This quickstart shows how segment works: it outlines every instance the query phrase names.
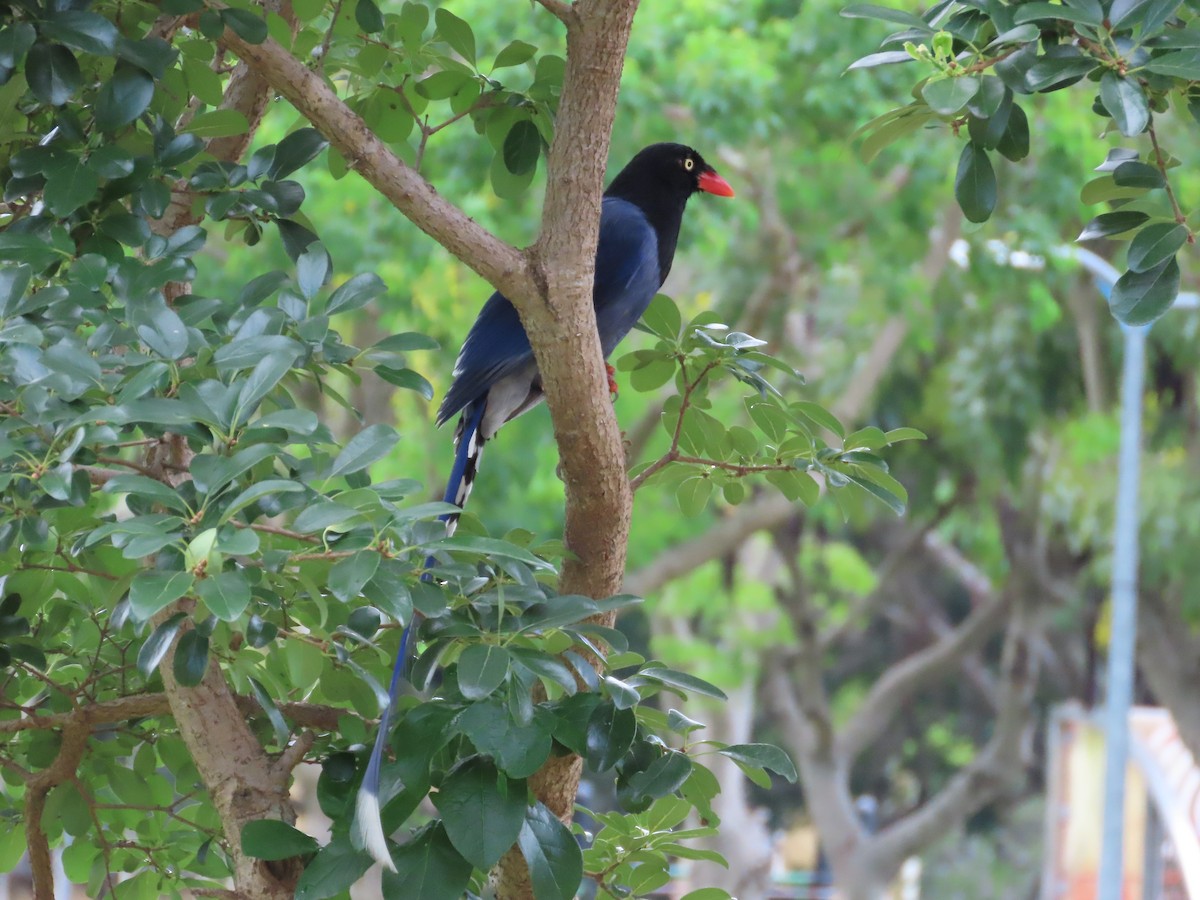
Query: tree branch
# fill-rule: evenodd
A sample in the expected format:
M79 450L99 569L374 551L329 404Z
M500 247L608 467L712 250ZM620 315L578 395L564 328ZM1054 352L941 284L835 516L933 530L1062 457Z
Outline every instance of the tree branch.
M1030 649L1034 614L1020 605L1010 622L1002 660L1003 682L1000 707L992 737L980 752L922 807L899 820L876 835L872 855L882 870L890 871L946 830L948 822L961 822L1012 787L1024 781L1024 739L1036 678L1036 656Z
M24 817L35 900L51 900L54 896L54 878L49 846L42 824L46 800L51 789L74 776L86 749L90 731L84 723L74 723L64 729L60 749L52 764L35 775L26 786Z
M501 291L523 312L538 294L527 263L521 253L486 230L438 193L425 179L396 156L338 96L330 84L270 37L261 44L250 44L227 28L222 40L330 141L331 145L346 159L348 165L398 208L414 224ZM226 8L217 0L208 4L215 9Z

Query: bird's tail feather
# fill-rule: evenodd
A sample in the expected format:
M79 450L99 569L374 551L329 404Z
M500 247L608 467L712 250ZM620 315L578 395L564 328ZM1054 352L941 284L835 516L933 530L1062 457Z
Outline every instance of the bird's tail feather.
M378 862L392 871L396 870L390 855L382 825L379 793L383 752L389 738L392 710L396 702L401 679L408 677L410 639L414 622L411 618L403 630L390 681L387 705L382 709L376 738L356 803L355 822L365 850ZM458 424L455 435L455 459L445 492L444 501L464 508L475 479L485 440L480 433L480 425L486 405L486 397L465 411ZM458 519L458 513L447 513L440 518L446 523L447 536L454 534ZM425 564L427 571L436 563L431 555ZM429 571L422 575L422 581L432 581Z

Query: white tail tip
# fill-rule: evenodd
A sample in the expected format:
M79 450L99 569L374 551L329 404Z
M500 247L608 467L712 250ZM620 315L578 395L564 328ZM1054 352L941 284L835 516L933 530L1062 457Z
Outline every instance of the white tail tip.
M355 820L364 848L373 859L392 872L397 871L389 851L382 825L379 799L376 794L360 789L357 795Z

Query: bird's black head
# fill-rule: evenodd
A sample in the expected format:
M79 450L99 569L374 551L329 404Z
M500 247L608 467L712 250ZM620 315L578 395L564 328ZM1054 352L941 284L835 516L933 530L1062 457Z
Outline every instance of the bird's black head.
M607 196L621 197L644 207L649 203L659 202L671 205L682 204L693 194L701 191L728 197L734 196L733 189L703 158L696 150L678 143L659 143L648 146L635 155L616 177L606 192Z
M684 210L688 199L693 193L704 192L727 197L735 196L733 189L694 149L678 143L657 143L644 148L622 169L605 192L605 196L623 199L639 207L657 233L660 276L664 282L671 268Z

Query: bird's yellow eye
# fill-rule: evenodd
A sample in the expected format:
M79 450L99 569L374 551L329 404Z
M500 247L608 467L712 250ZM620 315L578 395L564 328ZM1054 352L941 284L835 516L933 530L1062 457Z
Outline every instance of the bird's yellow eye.
M685 158L683 161L683 165L686 171L690 171L694 168L695 164L694 160L691 158Z

